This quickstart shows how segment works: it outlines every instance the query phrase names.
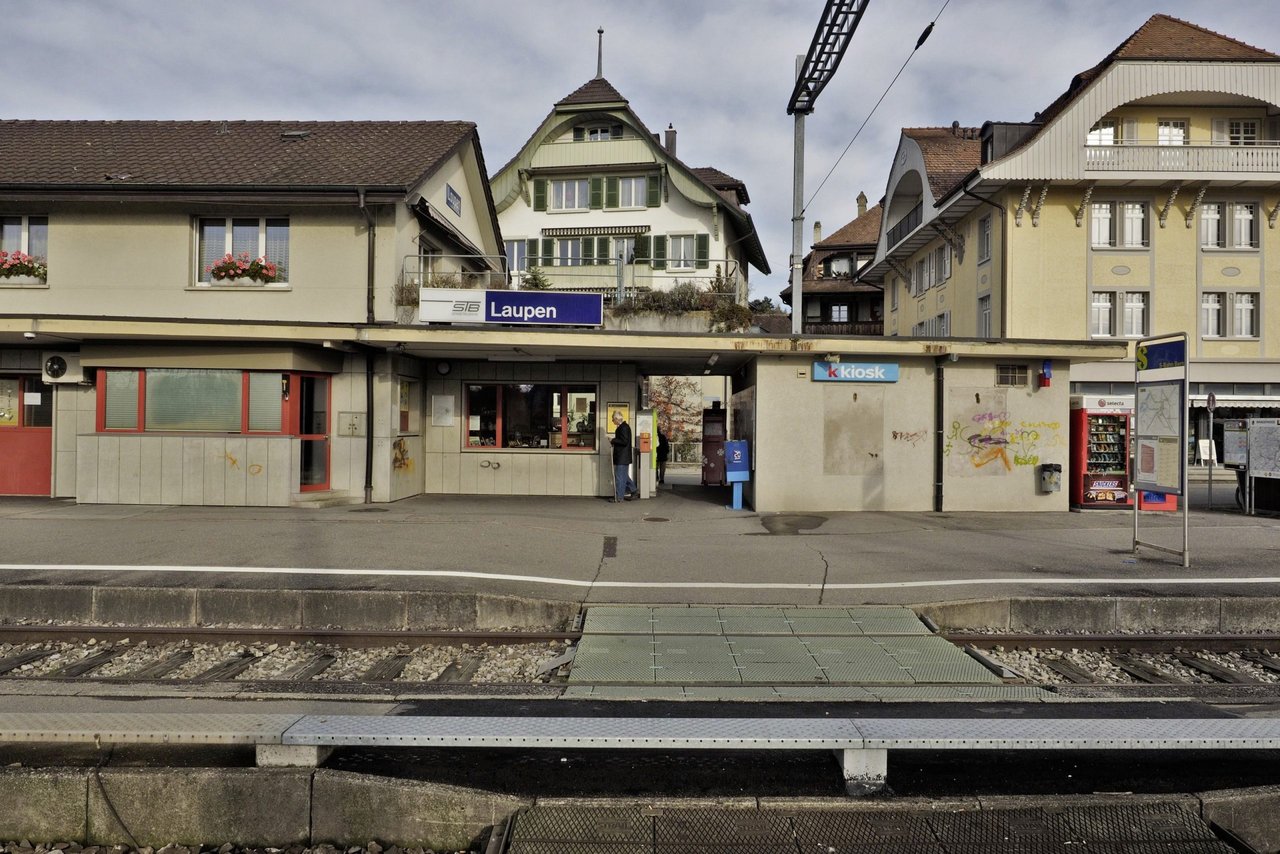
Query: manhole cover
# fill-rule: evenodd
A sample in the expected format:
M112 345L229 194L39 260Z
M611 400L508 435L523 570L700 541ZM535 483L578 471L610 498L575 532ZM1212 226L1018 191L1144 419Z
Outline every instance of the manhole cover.
M365 507L355 509L348 511L355 513L376 513L387 512L387 508Z
M651 517L644 517L644 521L649 522L666 522L670 520L665 517L649 516Z

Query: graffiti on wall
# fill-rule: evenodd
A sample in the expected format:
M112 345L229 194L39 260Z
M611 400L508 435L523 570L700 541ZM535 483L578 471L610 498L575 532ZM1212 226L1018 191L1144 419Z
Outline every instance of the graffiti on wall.
M392 467L394 471L408 473L413 471L414 464L412 459L409 455L409 448L405 438L401 437L396 439L392 444Z
M943 450L948 459L949 473L955 476L998 476L1011 473L1016 467L1038 466L1044 453L1050 448L1061 449L1067 446L1061 423L1057 421L1014 420L1008 411L1007 394L1004 390L976 389L951 389L948 411L951 416Z
M929 436L930 431L925 429L911 431L893 430L890 435L893 441L906 443L916 447Z

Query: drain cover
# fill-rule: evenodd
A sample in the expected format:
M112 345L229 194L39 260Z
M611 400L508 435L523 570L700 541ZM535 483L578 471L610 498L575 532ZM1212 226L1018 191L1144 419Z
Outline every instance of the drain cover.
M649 517L644 517L644 521L649 522L666 522L670 520L665 517L651 516Z
M607 536L604 538L602 555L605 558L615 558L617 555L617 537Z

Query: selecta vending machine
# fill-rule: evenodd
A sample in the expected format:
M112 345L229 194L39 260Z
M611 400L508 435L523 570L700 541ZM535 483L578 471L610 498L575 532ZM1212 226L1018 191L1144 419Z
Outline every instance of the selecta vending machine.
M1070 505L1080 508L1130 507L1129 431L1134 402L1132 396L1075 395L1070 398Z

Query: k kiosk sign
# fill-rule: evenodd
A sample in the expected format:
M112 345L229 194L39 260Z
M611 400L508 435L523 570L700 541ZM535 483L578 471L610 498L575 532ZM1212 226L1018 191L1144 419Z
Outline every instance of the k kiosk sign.
M423 288L420 292L419 321L431 323L489 323L493 324L603 326L603 297L598 294L587 294L538 291Z
M812 366L812 382L857 382L896 383L899 378L899 366L895 363L854 363L817 361Z

